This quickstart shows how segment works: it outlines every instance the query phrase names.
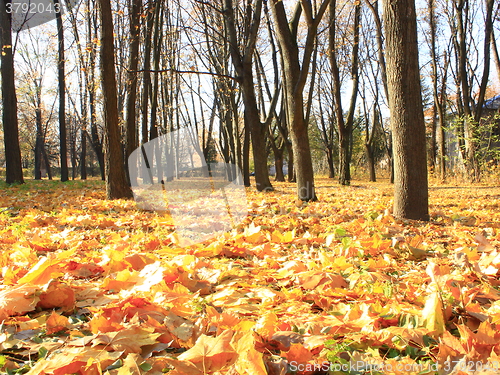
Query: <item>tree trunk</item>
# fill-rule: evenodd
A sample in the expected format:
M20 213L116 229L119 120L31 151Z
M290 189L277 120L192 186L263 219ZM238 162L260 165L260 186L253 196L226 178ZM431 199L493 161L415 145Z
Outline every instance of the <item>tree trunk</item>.
M387 70L389 101L394 152L395 183L394 196L394 217L401 218L423 220L429 220L428 205L428 183L426 157L426 142L418 59L417 31L415 5L414 0L386 0L384 4L384 14L387 57Z
M51 180L52 180L52 174L50 164L50 162L44 145L42 148L42 154L44 162L45 167L46 167L48 179Z
M258 191L267 191L274 190L270 181L267 164L266 142L267 124L261 122L254 85L253 70L253 57L255 50L255 45L260 22L262 6L262 0L256 0L255 4L246 8L246 17L252 20L251 26L244 36L245 42L243 54L240 51L238 37L235 24L235 17L233 7L232 0L224 0L224 19L229 39L231 58L238 76L238 82L242 90L245 109L244 114L245 127L250 128L253 155L256 187Z
M336 52L337 48L335 40L336 32L335 22L336 18L336 0L330 1L330 23L329 38L330 60L334 85L334 102L339 138L339 183L342 185L349 185L351 180L350 169L351 144L358 87L359 83L359 71L358 67L359 63L359 39L361 16L361 6L359 1L355 6L354 25L354 35L352 55L351 77L353 84L348 114L344 121L344 114L341 97L341 83L340 74L337 62Z
M35 150L34 161L34 176L35 180L42 180L41 166L42 168L42 150L44 146L43 137L42 123L41 102L41 85L38 84L38 82L35 82L37 92L36 93L36 101L37 107L35 110L36 132Z
M69 178L69 174L67 156L67 145L66 122L65 102L66 102L65 71L64 39L64 31L61 11L56 14L56 22L58 33L58 80L59 102L59 127L60 157L61 177L61 181L66 182ZM56 5L61 5L59 0L53 0Z
M130 55L127 87L128 85L128 92L126 108L127 108L126 119L126 147L125 162L128 167L128 158L134 150L138 147L137 136L137 128L136 124L137 120L136 110L137 100L137 72L139 56L139 48L140 42L139 38L140 32L140 20L142 4L142 0L133 0L130 13Z
M4 137L6 168L6 181L8 184L15 183L24 183L19 142L19 136L17 112L17 102L15 84L14 63L12 47L11 13L7 13L7 4L11 4L11 0L0 0L0 36L1 58L2 98L3 107L2 116Z
M251 186L250 179L250 138L251 136L249 127L244 126L244 135L242 153L243 153L242 158L242 163L243 169L242 169L244 184L244 186L249 187Z
M113 24L110 0L99 0L100 6L101 30L101 74L104 104L105 138L105 159L106 193L108 199L132 198L132 192L126 178L122 148L120 142L119 115L118 114L116 80L114 62L114 49Z
M493 53L493 57L494 59L497 76L500 80L500 56L494 33L494 30L492 30L490 39L491 45L491 49Z
M373 106L373 120L371 133L369 127L369 116L366 109L366 106L364 106L365 110L365 120L365 154L367 159L367 163L369 172L369 182L376 182L375 160L374 153L374 145L375 135L379 126L379 112L377 111L378 93L377 89Z
M365 143L365 150L366 154L369 173L369 181L372 182L376 182L375 163L373 151L373 147L369 143Z
M94 20L94 17L91 12L88 17L87 30L87 47L89 50L89 74L85 76L87 80L86 82L89 98L90 134L90 138L89 140L96 155L99 167L101 178L104 182L105 178L105 173L103 143L99 135L97 126L96 103L96 91L95 72L96 50L94 40L92 39L97 38L97 20Z
M304 111L303 89L306 83L312 56L318 26L327 8L329 0L324 0L320 5L314 18L312 4L309 0L298 3L292 18L289 24L283 1L272 0L272 8L276 26L276 32L282 52L284 65L286 107L287 107L288 122L296 166L297 198L304 201L313 201L317 200L314 183L314 176L308 132L308 125L305 120ZM302 65L299 56L299 48L297 42L297 28L302 11L304 12L307 24L307 31L306 40L302 54Z
M437 166L441 179L445 180L445 149L444 145L445 141L445 134L444 130L445 120L444 118L445 114L444 107L445 105L441 99L439 91L438 62L437 43L436 39L437 35L437 31L435 11L435 0L428 0L428 5L429 17L428 19L430 31L430 48L432 71L433 96L434 100L433 107L434 111L433 116L433 129L431 147L431 166ZM446 71L445 71L443 73L441 92L442 94L445 90L446 80ZM446 70L447 63L445 61L445 70Z
M87 158L87 141L86 130L82 128L80 137L81 141L81 145L80 162L80 173L82 181L87 179L86 156Z
M151 60L152 38L152 32L154 24L154 15L156 6L154 1L150 0L148 3L146 27L145 33L143 58L144 58L143 88L142 103L142 113L141 136L141 143L143 144L147 143L149 139L148 134L148 116L149 100L151 89Z

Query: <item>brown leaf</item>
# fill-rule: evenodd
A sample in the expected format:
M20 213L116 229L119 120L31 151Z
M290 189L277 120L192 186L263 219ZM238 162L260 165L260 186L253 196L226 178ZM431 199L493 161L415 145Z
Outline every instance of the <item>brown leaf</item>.
M189 362L193 364L196 368L204 373L208 373L222 370L232 364L237 359L238 355L231 345L231 340L233 336L233 331L227 330L215 338L204 335L200 336L192 348L178 356L178 361Z

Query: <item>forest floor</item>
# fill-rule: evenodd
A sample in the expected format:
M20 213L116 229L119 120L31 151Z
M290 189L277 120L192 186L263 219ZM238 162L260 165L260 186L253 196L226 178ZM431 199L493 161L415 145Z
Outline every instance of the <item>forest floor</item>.
M161 214L139 210L132 200L107 201L102 181L72 182L30 181L20 186L0 185L0 374L157 374L186 375L217 374L489 374L500 371L500 187L434 184L430 189L430 222L396 220L391 216L392 186L385 182L373 183L354 181L351 187L341 187L333 180L317 179L319 202L303 203L296 201L292 183L274 183L276 191L263 193L247 189L249 216L233 231L190 247L178 246L170 218Z

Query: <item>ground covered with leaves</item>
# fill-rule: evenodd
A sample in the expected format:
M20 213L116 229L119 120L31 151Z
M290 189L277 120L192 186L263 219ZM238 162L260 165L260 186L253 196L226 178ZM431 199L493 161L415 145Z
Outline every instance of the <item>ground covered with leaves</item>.
M486 186L435 186L430 189L430 223L395 220L391 215L392 188L389 184L356 182L352 187L340 187L330 179L317 180L319 201L306 204L295 201L293 184L278 183L274 192L258 193L248 189L249 213L245 221L229 233L190 247L178 246L169 217L137 209L133 201L106 201L103 184L97 181L61 183L48 181L31 181L21 186L1 186L0 209L0 374L167 374L174 375L229 374L233 375L294 374L489 374L500 370L500 189Z

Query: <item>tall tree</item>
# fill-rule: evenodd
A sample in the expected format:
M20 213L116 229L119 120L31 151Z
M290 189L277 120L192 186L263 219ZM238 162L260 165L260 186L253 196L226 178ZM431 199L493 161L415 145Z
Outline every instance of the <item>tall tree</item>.
M19 142L19 136L17 112L17 102L15 84L14 64L12 40L12 22L11 13L7 13L7 4L11 4L11 0L1 0L0 5L0 37L1 59L2 96L3 110L2 119L3 123L6 165L6 183L24 183Z
M126 177L123 155L120 139L119 118L118 111L116 79L115 75L114 50L113 23L110 0L99 0L100 8L101 34L101 48L100 53L101 75L104 103L105 139L105 159L106 193L108 199L132 198L132 192Z
M456 13L453 20L456 24L456 35L455 46L457 58L457 83L460 91L458 96L459 104L459 112L462 116L459 137L464 139L461 144L461 150L469 176L474 181L478 181L480 177L480 165L478 157L479 140L481 136L477 126L481 119L484 101L489 78L491 53L491 45L490 41L493 30L493 14L494 0L484 0L485 8L483 51L482 61L483 69L481 78L477 77L475 69L471 69L470 59L476 46L472 47L469 42L472 37L470 26L472 22L471 5L470 0L454 0L453 5ZM480 82L479 90L476 101L472 92L476 81Z
M86 86L88 91L89 107L90 133L90 142L98 160L101 177L102 180L105 180L105 168L104 153L103 138L100 134L97 123L96 105L97 103L97 86L95 77L96 71L96 60L97 50L95 40L97 40L98 28L97 4L96 4L95 0L87 0L87 8L88 12L87 23L87 39L88 63L88 74L85 74Z
M224 8L225 23L229 37L231 58L237 74L237 80L243 92L245 126L250 129L254 162L256 187L258 191L263 191L274 190L270 181L267 165L266 136L268 130L270 119L274 111L273 107L269 112L269 117L267 121L262 122L258 108L253 75L253 59L260 23L262 7L262 0L255 0L253 4L249 2L245 8L244 20L246 24L244 28L244 34L241 38L245 41L242 52L235 24L235 15L232 0L224 0ZM273 100L274 107L277 100Z
M448 60L446 52L444 55L444 60L441 77L439 71L439 64L437 32L438 22L435 8L436 4L435 0L428 0L427 4L428 8L429 38L429 47L431 58L432 75L431 73L433 97L434 98L433 107L433 130L431 146L431 165L437 164L441 179L444 180L446 176L445 143L446 109L446 101L445 97L448 65Z
M361 1L355 2L354 13L353 40L351 67L351 73L352 89L349 107L346 120L344 114L342 103L341 86L341 81L339 69L337 61L336 30L336 0L330 0L330 26L329 39L330 49L329 53L333 79L335 117L337 124L339 139L339 183L343 185L349 185L351 178L350 171L351 147L351 141L354 123L354 117L358 93L359 79L359 43L361 16Z
M138 145L137 138L137 128L136 124L137 120L136 112L137 98L137 85L138 81L137 76L137 72L139 57L140 37L140 19L142 11L142 0L132 0L130 6L130 47L129 68L127 86L128 94L126 108L127 108L126 119L126 152L125 157L127 162L128 158Z
M394 152L395 181L394 192L394 217L422 220L429 220L428 205L428 182L426 156L426 140L419 70L416 13L414 0L385 0L384 5L384 13L386 46L388 90Z
M67 146L66 123L66 113L65 109L66 103L65 65L64 44L64 31L62 17L62 12L56 12L56 20L58 40L58 75L59 97L59 131L60 153L61 181L68 181L69 175L67 157ZM53 0L55 5L62 6L59 0Z
M318 26L327 8L329 0L323 0L315 15L311 0L300 0L297 4L290 23L282 0L272 0L272 9L278 40L282 53L282 59L284 63L284 72L286 105L291 138L296 169L297 191L298 198L304 201L312 201L317 200L314 183L314 177L308 131L308 125L305 120L303 91L306 83L315 43ZM307 28L306 40L301 52L299 54L298 35L298 27L302 11L305 16ZM302 62L299 58L302 53Z

